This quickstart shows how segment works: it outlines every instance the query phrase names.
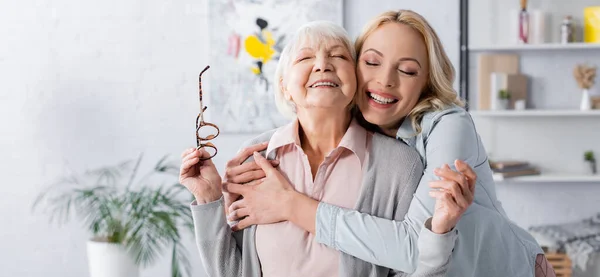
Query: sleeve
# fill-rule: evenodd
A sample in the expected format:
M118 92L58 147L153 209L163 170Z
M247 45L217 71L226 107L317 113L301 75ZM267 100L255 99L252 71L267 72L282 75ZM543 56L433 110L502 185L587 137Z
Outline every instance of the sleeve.
M316 241L365 261L400 272L393 272L390 276L403 276L402 273L409 273L413 276L444 276L458 232L454 229L446 234L436 234L430 231L430 227L424 228L426 220L431 216L417 198L412 199L408 212L416 215L395 220L382 218L321 202L317 208ZM411 179L415 183L419 182L420 172ZM417 220L422 217L422 221Z
M223 204L223 197L219 200L205 204L197 205L195 201L191 204L192 215L194 224L196 242L200 255L201 260L208 275L209 276L237 277L242 276L242 263L241 244L238 245L232 231L226 221ZM242 232L237 232L240 237Z
M434 169L446 163L454 169L454 159L461 159L474 168L478 159L478 142L474 127L467 113L446 114L433 126L425 146L427 163L422 177L413 175L413 181L419 183L408 210L406 217L402 220L391 220L377 217L351 210L345 209L324 203L320 203L317 211L316 234L317 241L365 261L396 270L413 274L410 276L443 276L447 269L459 230L455 229L445 234L438 235L423 227L428 219L432 217L436 200L429 196L429 181L440 179L432 173Z

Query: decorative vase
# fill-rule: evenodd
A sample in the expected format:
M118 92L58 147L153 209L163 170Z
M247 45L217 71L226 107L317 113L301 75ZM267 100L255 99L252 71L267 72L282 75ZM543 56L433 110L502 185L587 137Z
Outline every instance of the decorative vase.
M89 269L90 277L139 277L139 268L135 263L133 259L121 244L104 242L89 240L87 244L88 265Z
M591 161L589 162L588 162L590 166L590 170L593 175L596 175L597 173L596 163L595 161Z
M582 93L582 97L580 105L580 110L584 111L591 110L592 106L590 97L588 89L583 89Z

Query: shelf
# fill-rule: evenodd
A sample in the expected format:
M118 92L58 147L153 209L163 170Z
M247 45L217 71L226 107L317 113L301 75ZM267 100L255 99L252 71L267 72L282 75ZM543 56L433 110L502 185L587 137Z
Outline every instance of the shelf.
M583 111L579 110L535 110L487 110L483 111L471 110L470 113L471 115L481 117L589 117L600 116L600 110Z
M557 183L600 183L600 175L587 175L565 174L539 174L541 175L521 176L520 177L504 178L504 179L494 176L494 180L498 182L533 182L540 183L538 182Z
M501 45L479 46L470 46L468 51L477 52L510 51L518 51L541 50L571 50L582 49L580 50L589 49L595 49L600 50L600 43L572 43L566 44L550 43L545 44L531 44L517 45L519 44L511 45Z

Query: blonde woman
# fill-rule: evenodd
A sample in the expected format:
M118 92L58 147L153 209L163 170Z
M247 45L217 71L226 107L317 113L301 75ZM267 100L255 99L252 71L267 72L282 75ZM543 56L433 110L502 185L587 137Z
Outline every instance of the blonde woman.
M411 232L411 226L418 226L431 217L439 207L430 195L439 198L449 196L438 191L430 191L429 183L445 182L436 176L436 170L457 160L465 161L475 171L477 178L474 202L464 214L457 225L459 236L454 249L447 276L465 277L470 276L554 276L554 272L533 237L510 221L497 198L495 187L485 150L470 116L452 88L454 70L436 33L422 16L412 11L402 10L383 13L369 23L356 41L358 85L356 99L360 112L357 116L365 126L400 141L417 150L424 165L423 174L406 217L400 221L389 220L296 195L287 198L284 192L291 185L262 171L268 172L273 168L268 164L239 166L238 160L243 160L244 152L228 164L227 182L239 184L249 182L269 184L260 190L236 187L234 192L243 194L244 199L234 202L230 207L230 220L241 220L235 227L241 229L254 224L269 224L273 219L288 220L308 231L316 230L316 240L323 244L366 261L405 272L412 272L417 266L417 254L425 250L418 247L418 232ZM431 224L433 233L446 233L449 225L439 223L445 222L442 217L433 217ZM447 200L462 206L461 199L453 197L462 193L454 187L443 188L453 196ZM233 200L238 195L229 195Z
M302 27L285 48L278 63L278 91L282 109L293 113L294 118L290 124L258 136L253 142L268 142L265 154L269 160L279 160L278 170L272 168L265 170L275 186L284 183L290 185L282 199L319 200L344 208L359 210L381 218L400 220L405 216L422 174L423 166L418 154L415 150L386 136L368 131L357 123L350 112L356 91L355 56L354 48L343 28L331 23L315 22ZM233 233L226 220L220 175L210 160L200 160L208 154L203 150L192 148L182 154L180 181L197 199L191 206L200 257L209 276L256 277L302 276L331 277L369 276L374 277L403 276L405 273L361 260L315 241L314 230L308 231L280 218L264 219L274 223L255 226ZM459 170L472 181L468 183L464 175L442 167L441 174L449 181L431 184L432 188L462 191L459 195L449 196L450 192L436 192L441 196L435 201L439 208L431 215L436 227L444 229L444 233L433 232L431 224L415 223L408 232L417 232L422 250L418 256L419 271L415 276L444 276L457 234L453 228L460 216L472 201L475 176L468 166L460 163ZM277 191L277 187L270 187L269 181L256 186L228 184L225 188L240 192L246 189L254 189L258 193L243 199L259 201L260 197L271 198L269 193L259 193ZM254 157L259 164L270 163L262 156L255 152ZM242 215L245 210L241 209L236 212ZM257 165L253 162L244 165Z

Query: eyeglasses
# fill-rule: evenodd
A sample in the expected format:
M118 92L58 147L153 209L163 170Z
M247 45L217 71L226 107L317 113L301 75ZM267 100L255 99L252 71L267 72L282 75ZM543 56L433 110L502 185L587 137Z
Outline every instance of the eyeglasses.
M215 124L209 123L204 121L203 115L207 108L208 107L203 106L203 101L202 82L201 80L202 74L210 68L210 66L206 66L206 67L199 75L199 94L200 112L196 119L196 133L197 149L199 150L202 148L210 154L210 157L206 158L201 158L202 160L206 160L214 157L217 153L217 149L213 143L207 141L214 139L220 134L219 128Z

